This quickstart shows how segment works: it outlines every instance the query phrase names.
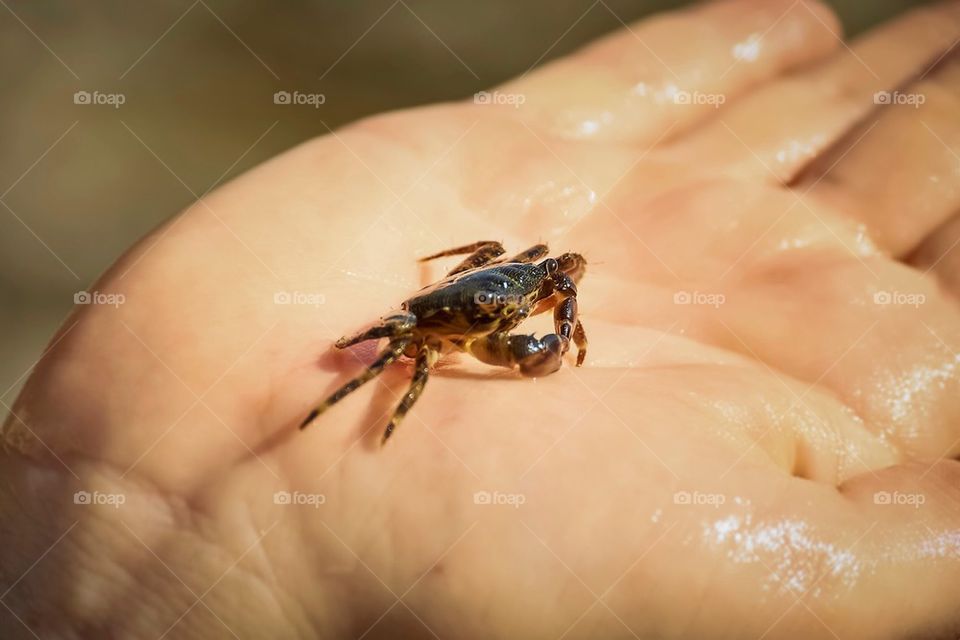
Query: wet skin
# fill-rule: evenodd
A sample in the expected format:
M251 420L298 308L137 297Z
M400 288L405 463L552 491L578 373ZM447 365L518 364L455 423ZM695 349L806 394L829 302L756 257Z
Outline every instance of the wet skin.
M371 118L289 151L216 191L131 249L94 288L127 296L120 308L86 305L68 320L31 377L3 430L1 548L0 637L56 637L72 627L91 637L237 637L810 638L952 637L960 608L960 315L957 299L960 123L960 68L949 50L960 34L957 3L910 14L843 47L834 16L819 4L727 2L651 19L498 89L526 96L522 106L451 103ZM480 238L494 238L515 250L543 240L556 252L581 251L590 266L579 287L580 314L590 329L587 362L534 380L459 356L438 361L427 392L387 448L377 447L383 422L407 387L413 364L402 359L302 433L295 427L310 406L374 359L374 346L332 350L333 343L440 277L455 262L418 265L415 258ZM925 104L876 105L874 93L895 88L925 95ZM274 304L277 292L320 292L324 305ZM125 498L122 505L74 503L77 490ZM525 323L542 336L552 324L546 313Z

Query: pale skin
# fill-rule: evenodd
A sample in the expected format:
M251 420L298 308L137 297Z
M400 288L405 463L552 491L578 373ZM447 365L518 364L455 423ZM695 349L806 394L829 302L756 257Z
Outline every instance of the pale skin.
M950 56L924 73L960 37L960 4L908 14L844 46L835 17L819 3L727 2L648 19L498 89L525 98L523 105L445 104L371 118L287 152L212 193L132 248L93 288L127 296L123 306L85 306L70 317L34 371L4 428L0 573L6 586L0 618L4 638L90 637L459 638L812 638L951 637L960 622L960 314L957 285L960 196L960 72ZM486 238L517 252L539 241L587 257L578 305L591 342L586 363L534 380L461 357L438 362L419 401L382 450L378 437L413 372L407 358L329 410L303 433L296 427L310 408L374 358L373 343L336 352L332 344L388 311L455 262L418 266L416 257ZM896 88L926 96L923 105L877 106L873 93ZM73 503L77 490L124 498L122 505ZM304 504L275 504L277 491L297 492ZM551 322L547 313L528 322L541 336ZM296 292L300 304L275 304L277 292ZM498 504L476 504L483 490Z

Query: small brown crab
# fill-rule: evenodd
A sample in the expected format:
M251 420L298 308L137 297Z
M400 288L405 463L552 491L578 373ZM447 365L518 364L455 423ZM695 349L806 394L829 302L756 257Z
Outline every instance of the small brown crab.
M500 242L482 241L421 258L420 262L453 255L470 254L440 281L423 289L401 304L401 311L384 317L376 324L350 337L340 338L335 345L339 350L366 340L388 338L388 345L367 369L336 391L310 412L299 428L304 428L328 408L382 372L385 367L403 355L415 358L415 369L410 386L385 429L381 443L385 442L422 393L430 368L442 354L457 350L467 352L486 364L518 368L523 375L535 377L558 371L572 339L578 348L576 366L582 365L586 354L587 338L578 317L576 284L585 271L586 261L577 253L567 253L535 263L549 252L547 245L539 244L511 258L500 258L506 252ZM528 317L550 308L554 310L555 332L538 339L534 336L508 333Z

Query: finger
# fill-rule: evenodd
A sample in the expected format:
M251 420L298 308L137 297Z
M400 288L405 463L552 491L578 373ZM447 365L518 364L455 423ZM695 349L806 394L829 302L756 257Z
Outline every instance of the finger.
M655 198L623 192L610 205L626 217L634 210L630 228L643 245L624 244L620 230L580 224L573 232L586 255L603 255L581 299L586 316L634 323L678 333L697 341L738 352L807 383L808 387L826 389L853 410L874 435L894 444L906 455L929 459L960 454L960 371L956 370L960 348L960 311L929 279L857 241L858 229L827 208L800 204L783 189L749 190L720 183L711 188L678 188ZM622 296L623 287L606 287L603 275L640 280L630 296ZM603 357L604 345L596 344L593 357ZM692 238L689 229L711 230Z
M881 108L876 119L866 122L832 149L802 179L797 188L812 193L864 225L877 244L894 255L901 256L911 251L930 233L960 209L960 118L960 56L951 56L943 65L924 79L898 91L879 94L883 101L894 102Z
M825 253L802 252L792 259L771 261L728 292L729 303L722 308L723 324L713 327L715 340L750 354L818 388L827 389L851 409L874 435L896 446L904 455L926 460L960 455L960 376L956 370L960 348L960 317L954 304L944 298L930 280L901 265L874 258L861 262Z
M677 154L697 158L711 166L722 166L726 171L769 178L779 182L789 182L797 173L876 106L873 99L876 92L895 89L921 74L953 47L960 36L960 4L953 2L913 11L876 28L836 51L830 60L816 67L759 87L724 110L722 119L708 123L690 139L678 142Z
M675 136L749 88L789 69L825 56L837 46L837 21L829 9L817 2L778 0L774 2L738 0L707 4L649 19L594 43L578 53L548 65L501 87L502 93L523 96L522 109L503 106L531 125L563 137L642 142L654 141L668 131Z
M955 638L958 600L955 586L960 578L960 550L957 543L960 521L956 505L960 464L943 462L920 483L919 493L927 498L919 510L913 506L919 501L917 485L906 480L909 473L915 480L924 470L895 467L876 475L864 474L840 493L807 482L767 477L760 481L754 468L737 476L719 490L705 481L699 487L702 496L728 497L721 506L667 505L658 521L664 529L673 524L670 535L626 574L607 600L616 612L628 617L642 592L649 603L645 586L654 575L662 575L653 598L664 598L658 605L669 608L669 597L690 593L691 584L697 584L699 612L706 618L703 631L696 633L692 624L685 629L695 636L708 635L725 616L725 606L711 603L733 584L739 587L734 597L750 603L751 616L739 616L737 631L723 637L804 638L890 637ZM690 565L683 561L709 563L714 580L690 581ZM897 493L897 506L874 501L878 489ZM732 496L751 495L751 506L738 505ZM904 598L904 584L918 586ZM637 618L624 617L631 626Z
M753 574L748 584L757 587L755 623L761 624L749 637L784 638L807 637L871 637L956 638L958 597L955 586L960 578L960 511L956 506L960 464L948 460L934 465L896 466L850 480L836 492L792 480L767 482L763 488L756 488L756 473L751 470L735 479L745 487L752 486L756 508L751 511L731 509L708 519L699 539L721 557L721 570L735 575ZM904 584L918 586L904 597Z
M958 615L956 586L960 579L960 463L953 460L940 460L933 464L914 463L894 466L875 473L863 474L838 488L844 497L861 515L867 530L858 546L863 550L863 559L872 567L869 594L873 602L889 601L890 608L874 606L875 621L885 634L894 633L898 627L913 637L941 638L956 637L960 626ZM903 610L896 611L904 583L913 585Z

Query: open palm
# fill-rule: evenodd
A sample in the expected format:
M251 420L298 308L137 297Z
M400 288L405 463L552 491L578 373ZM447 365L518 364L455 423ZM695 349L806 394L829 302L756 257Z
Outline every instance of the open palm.
M207 196L129 251L95 288L125 298L119 306L89 305L69 319L29 381L4 430L2 561L4 637L52 634L70 627L98 637L395 637L483 638L949 636L960 604L960 374L960 313L946 283L955 258L929 255L959 233L948 221L960 206L958 95L960 67L948 59L916 80L960 36L960 11L956 3L909 15L846 47L828 10L816 3L724 2L646 21L474 100L378 116L298 147ZM533 380L456 355L435 366L422 398L382 450L379 435L412 374L406 359L326 412L307 431L296 430L307 410L375 358L373 342L336 352L332 342L387 313L448 265L415 263L418 256L489 238L517 252L537 242L587 257L578 303L591 345L585 365ZM877 106L875 91L925 98ZM523 324L540 335L551 330L548 313Z

